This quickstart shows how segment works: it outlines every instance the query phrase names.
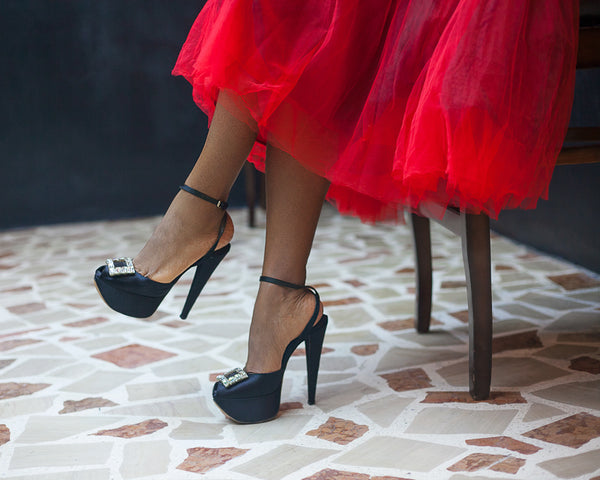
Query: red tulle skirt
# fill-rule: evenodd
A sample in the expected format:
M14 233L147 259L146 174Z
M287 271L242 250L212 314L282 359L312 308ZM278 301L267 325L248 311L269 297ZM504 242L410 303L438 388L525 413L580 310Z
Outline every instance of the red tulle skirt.
M193 26L172 73L183 76L192 84L194 100L212 118L219 93L223 89L237 98L239 119L248 119L258 130L257 142L250 159L260 170L264 168L265 143L287 151L307 168L331 181L328 197L342 213L354 214L367 221L397 219L403 209L414 211L427 204L437 205L440 212L453 205L471 213L485 212L495 219L503 208L534 208L539 197L546 198L553 168L565 134L572 102L577 45L578 0L301 0L208 0Z

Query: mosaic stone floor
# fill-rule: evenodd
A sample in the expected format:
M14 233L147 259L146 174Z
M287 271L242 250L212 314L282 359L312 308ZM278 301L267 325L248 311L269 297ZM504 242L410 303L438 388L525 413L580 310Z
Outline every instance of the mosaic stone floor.
M246 336L260 269L264 230L245 228L245 211L233 212L237 228L232 251L209 282L187 321L178 318L190 277L182 279L151 319L143 320L124 317L106 308L93 288L92 271L107 257L136 253L158 219L63 225L0 233L0 478L15 480L220 479L244 480L543 479L600 479L600 282L598 276L495 236L492 240L495 332L494 348L493 397L489 402L471 403L467 394L467 355L466 296L459 241L434 225L434 326L430 335L417 335L412 329L414 278L411 234L407 227L367 226L325 210L310 261L309 280L319 288L330 318L315 406L307 406L303 355L292 357L285 380L282 411L277 421L241 427L225 419L209 398L215 376L245 361Z

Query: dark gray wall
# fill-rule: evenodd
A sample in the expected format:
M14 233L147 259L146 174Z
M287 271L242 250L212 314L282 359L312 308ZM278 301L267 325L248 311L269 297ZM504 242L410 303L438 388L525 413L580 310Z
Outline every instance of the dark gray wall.
M0 160L2 176L0 228L73 221L139 216L163 212L200 152L206 133L206 116L193 104L190 85L181 77L172 77L170 73L189 29L204 2L197 0L1 0L0 5L0 30L3 34L0 44ZM239 203L241 194L237 189L233 199Z
M600 273L600 164L557 166L551 182L548 201L539 201L536 209L532 211L526 210L505 211L501 213L497 222L492 222L492 228L498 232L532 246L540 250L566 259ZM577 71L575 97L571 120L571 126L600 126L600 69Z
M196 159L206 135L206 118L191 100L191 89L185 80L171 76L170 72L189 29L204 2L195 0L0 0L0 30L4 34L0 46L0 160L2 180L0 191L0 229L59 222L122 218L162 213ZM599 226L600 198L600 165L557 167L552 183L549 202L541 202L535 211L505 211L493 225L497 231L600 272ZM579 72L573 121L577 125L600 125L600 76L598 71ZM243 188L240 180L231 195L232 204L243 204Z

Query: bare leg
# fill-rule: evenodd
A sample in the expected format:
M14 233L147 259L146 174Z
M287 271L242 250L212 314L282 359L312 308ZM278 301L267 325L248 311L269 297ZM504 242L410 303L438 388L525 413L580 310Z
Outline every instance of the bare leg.
M307 170L288 154L273 147L267 147L266 175L267 227L263 274L293 283L304 284L306 277L306 266L322 206L329 184L327 180ZM314 295L304 290L294 290L267 283L261 283L254 309L249 341L247 372L264 373L278 370L281 366L281 361L286 345L301 333L312 314L315 306Z
M215 240L223 214L215 205L197 198L186 192L178 192L168 210L151 237L134 260L136 270L156 281L169 282L206 253ZM232 100L226 94L221 93L203 150L185 183L191 187L217 199L225 200L247 157L255 140L256 134L249 126L232 115L227 107ZM230 220L218 247L226 245L233 236L233 226Z

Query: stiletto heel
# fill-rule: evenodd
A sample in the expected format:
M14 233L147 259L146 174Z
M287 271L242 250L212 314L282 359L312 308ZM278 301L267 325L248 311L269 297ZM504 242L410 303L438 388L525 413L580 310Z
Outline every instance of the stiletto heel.
M193 305L213 272L230 249L230 244L226 245L226 246L203 257L202 261L197 262L197 265L194 277L185 304L179 318L186 319Z
M315 398L317 379L323 343L328 321L328 317L324 315L317 325L311 331L305 341L306 349L307 380L308 394L308 404L311 405L315 404Z
M305 342L306 352L308 395L308 403L312 405L315 401L315 394L322 347L328 321L327 315L323 315L316 323L320 310L320 298L315 288L291 283L262 275L259 280L284 287L296 289L309 289L315 297L316 303L314 312L300 335L291 341L287 346L284 352L280 370L268 373L247 373L243 368L237 368L223 375L219 375L213 389L213 400L226 416L239 423L257 423L267 421L276 417L279 410L283 378L290 356L301 343Z
M94 278L98 291L108 306L114 310L126 315L139 318L145 318L151 316L171 289L184 273L192 267L196 267L196 272L180 317L185 319L209 278L230 249L230 244L217 250L216 248L225 230L228 215L225 211L221 222L216 240L207 253L189 267L172 281L168 283L157 282L136 272L131 258L107 259L106 265L100 267L96 270ZM213 198L186 185L178 187L197 197L214 204L221 210L226 210L228 203Z

